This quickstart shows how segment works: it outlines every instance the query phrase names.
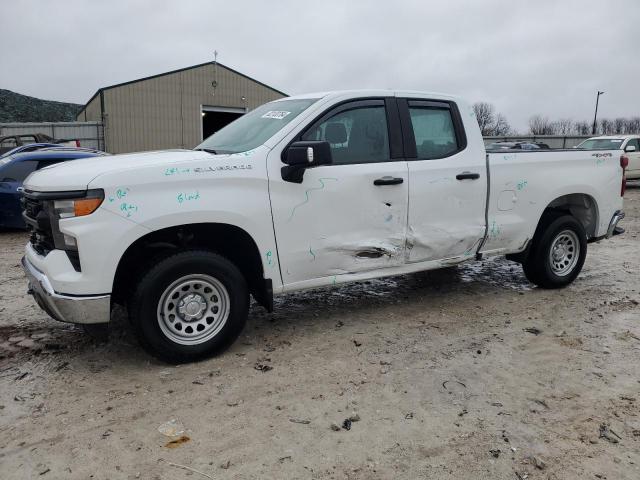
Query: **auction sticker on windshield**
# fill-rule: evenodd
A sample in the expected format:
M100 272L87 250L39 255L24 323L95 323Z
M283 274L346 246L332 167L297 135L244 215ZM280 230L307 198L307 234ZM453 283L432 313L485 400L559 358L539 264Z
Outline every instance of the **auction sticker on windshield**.
M262 115L262 118L282 119L291 113L292 112L286 111L269 111Z

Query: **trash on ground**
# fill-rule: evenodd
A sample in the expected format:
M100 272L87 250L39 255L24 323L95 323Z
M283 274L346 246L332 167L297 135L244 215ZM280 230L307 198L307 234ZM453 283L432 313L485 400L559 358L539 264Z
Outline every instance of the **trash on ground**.
M622 437L621 437L612 430L610 429L609 425L602 423L599 428L599 438L603 438L610 442L610 443L617 444Z
M305 424L306 425L311 423L310 420L293 418L289 418L289 421L293 423L301 424Z
M530 333L536 335L540 335L542 332L542 330L536 327L529 327L524 329L525 332Z
M269 365L258 363L254 366L254 369L264 373L265 372L267 372L273 369L273 367Z
M350 430L352 425L352 421L348 418L344 420L342 424L342 428L346 430Z
M184 426L179 421L175 419L171 419L158 427L158 431L162 434L168 437L177 437L181 436L184 432Z
M186 436L187 435L183 435L173 440L171 440L165 444L165 447L170 448L175 448L185 443L190 441L190 437Z

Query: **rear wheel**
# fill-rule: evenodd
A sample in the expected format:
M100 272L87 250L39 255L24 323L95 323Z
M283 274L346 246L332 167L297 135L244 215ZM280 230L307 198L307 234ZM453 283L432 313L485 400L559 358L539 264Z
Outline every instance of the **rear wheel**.
M561 288L573 282L580 272L585 261L587 249L587 242L585 230L581 223L572 216L559 213L547 215L542 221L533 239L529 254L523 264L524 273L528 280L537 285L546 288Z
M245 279L235 265L220 255L206 251L189 251L173 255L160 261L144 275L131 299L130 316L143 347L153 355L167 362L176 363L191 361L210 356L226 348L237 338L245 324L248 313L249 295Z

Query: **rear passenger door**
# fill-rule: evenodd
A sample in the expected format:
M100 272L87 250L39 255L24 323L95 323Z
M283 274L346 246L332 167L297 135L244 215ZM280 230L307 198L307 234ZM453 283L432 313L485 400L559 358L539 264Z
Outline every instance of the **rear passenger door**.
M406 253L406 262L410 263L451 259L464 259L473 256L485 233L485 212L487 180L484 150L467 145L464 124L456 104L452 102L419 98L402 98L398 100L409 173L409 204Z

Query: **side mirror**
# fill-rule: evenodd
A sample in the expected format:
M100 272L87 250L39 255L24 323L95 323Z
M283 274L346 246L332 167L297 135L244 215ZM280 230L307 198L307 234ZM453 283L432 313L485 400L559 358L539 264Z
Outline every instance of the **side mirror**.
M332 164L332 158L330 144L325 141L299 141L292 144L282 153L282 161L287 165L281 168L281 172L283 180L295 183L302 183L304 172L305 169L323 165Z
M636 151L636 147L634 145L630 145L626 147L625 148L625 152L634 152Z

